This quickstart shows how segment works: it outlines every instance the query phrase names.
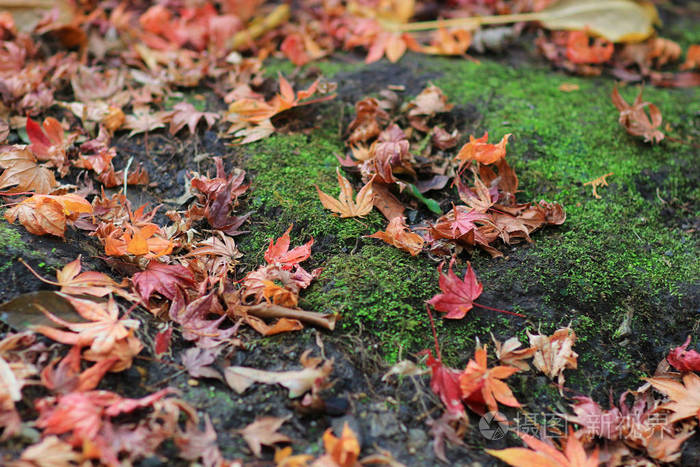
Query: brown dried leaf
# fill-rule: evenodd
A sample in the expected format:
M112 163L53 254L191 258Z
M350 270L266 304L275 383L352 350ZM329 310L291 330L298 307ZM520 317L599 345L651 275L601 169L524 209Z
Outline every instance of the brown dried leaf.
M10 146L8 150L0 153L0 167L6 169L0 176L0 190L15 185L9 192L20 192L33 191L40 194L49 194L57 184L53 172L47 168L36 164L36 158L30 150L22 146Z
M398 216L392 219L384 232L380 231L367 237L377 238L398 248L408 252L415 257L422 249L424 244L424 240L421 236L410 231L407 226L403 217Z
M612 93L612 101L620 113L619 122L629 134L636 136L643 136L645 142L657 143L664 139L664 134L658 129L662 123L662 116L660 111L655 105L648 102L642 102L642 91L641 87L633 104L629 106L619 93L616 86ZM644 111L645 107L648 107L649 115Z
M527 333L530 341L530 345L536 349L533 359L533 365L545 374L551 379L557 378L561 394L565 379L563 373L564 369L576 369L578 355L572 348L576 339L575 332L569 327L558 329L552 336Z

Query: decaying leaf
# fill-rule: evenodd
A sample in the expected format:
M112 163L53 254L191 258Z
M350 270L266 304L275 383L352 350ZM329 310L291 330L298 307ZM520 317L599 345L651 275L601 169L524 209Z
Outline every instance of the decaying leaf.
M572 350L576 337L574 331L569 327L558 329L552 336L527 333L529 338L531 347L537 348L533 358L533 365L545 374L551 379L557 378L559 386L560 393L563 393L563 384L565 380L563 373L564 369L576 369L578 354Z
M365 186L361 188L353 202L353 190L352 186L348 180L340 174L340 169L337 167L337 176L341 191L338 199L333 198L322 191L316 186L319 197L324 207L338 214L343 218L350 217L361 217L367 214L372 210L374 195L372 189L372 181L368 182Z
M658 129L662 122L662 116L660 111L655 105L648 102L642 102L642 91L641 87L633 104L629 106L619 93L616 86L612 93L612 99L615 106L620 113L619 122L625 129L631 135L644 137L645 142L657 143L664 139L664 133ZM649 115L645 111L645 107L648 107Z

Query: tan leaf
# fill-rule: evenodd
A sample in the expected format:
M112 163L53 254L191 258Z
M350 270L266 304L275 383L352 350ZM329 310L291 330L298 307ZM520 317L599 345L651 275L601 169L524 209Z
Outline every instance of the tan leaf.
M272 446L277 443L286 442L292 442L288 436L277 432L283 423L288 420L290 416L282 418L274 417L264 417L257 419L252 423L248 425L243 429L237 431L241 434L256 457L261 457L261 445Z
M32 191L42 194L49 194L57 184L53 172L49 169L45 167L37 165L35 157L31 151L24 147L20 146L12 146L10 149L0 154L0 167L6 169L0 176L0 190L15 185L9 192L19 192Z
M496 353L497 357L501 363L518 368L524 371L529 370L529 365L524 360L532 358L537 349L533 347L517 350L521 345L521 344L517 337L512 337L501 344L492 334L491 336L496 348Z
M557 378L561 394L565 379L563 373L564 369L576 369L578 355L572 348L576 339L575 333L569 327L558 329L552 336L528 334L530 345L536 349L533 359L533 365L545 374L551 379Z
M353 202L353 190L352 186L348 180L340 174L340 169L337 167L337 176L341 191L338 199L333 198L322 191L316 186L319 197L324 207L339 214L341 218L352 217L361 217L369 213L373 207L374 194L372 188L372 180L362 187Z
M683 375L683 384L668 378L648 378L647 381L657 390L669 396L671 401L661 406L661 408L670 410L674 412L668 421L671 423L693 417L700 419L700 376L691 372Z

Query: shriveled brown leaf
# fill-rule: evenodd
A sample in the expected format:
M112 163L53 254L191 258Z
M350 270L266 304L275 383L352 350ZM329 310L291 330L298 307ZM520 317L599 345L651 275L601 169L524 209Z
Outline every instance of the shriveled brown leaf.
M491 336L496 348L496 355L500 362L506 365L516 367L524 371L529 370L529 365L524 361L531 358L532 358L537 349L533 347L517 350L522 345L517 337L512 337L501 343L492 334Z
M653 104L642 101L642 91L641 87L633 104L629 106L619 93L617 87L613 87L612 98L613 103L620 113L619 122L625 129L631 135L644 137L645 142L657 143L664 139L664 133L658 129L662 123L662 115L660 110ZM645 113L645 108L648 108L649 114Z
M683 376L683 383L678 382L667 378L648 378L647 381L657 390L669 396L670 401L659 408L667 409L673 412L669 420L670 423L694 417L700 420L700 376L690 371Z
M563 373L564 369L576 369L578 354L572 350L576 337L575 332L569 327L558 329L552 336L527 333L530 341L530 345L536 349L533 359L533 366L544 373L551 379L557 378L561 393L565 379Z

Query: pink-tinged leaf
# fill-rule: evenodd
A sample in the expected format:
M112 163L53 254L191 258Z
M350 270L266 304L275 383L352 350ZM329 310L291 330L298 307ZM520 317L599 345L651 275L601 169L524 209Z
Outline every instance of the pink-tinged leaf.
M680 371L686 372L687 371L700 371L700 353L694 350L688 350L691 338L689 335L684 344L673 349L669 353L666 360L675 368Z
M284 234L275 241L271 240L264 257L267 262L271 264L277 263L282 265L283 269L288 270L303 261L309 258L314 240L313 238L305 244L289 250L290 242L290 238L289 234L293 226L290 226Z
M39 124L31 119L32 118L27 117L26 128L27 135L29 138L32 144L30 147L35 152L40 151L47 152L49 147L51 146L51 142L44 132Z
M454 319L460 319L464 317L468 311L473 308L473 301L480 296L483 290L482 283L478 282L475 274L469 263L465 275L464 280L460 280L455 274L452 269L455 260L452 258L448 270L448 274L443 274L442 270L444 263L439 264L438 270L440 275L439 280L439 285L442 292L427 302L438 311L446 312L445 318Z
M161 263L155 260L151 260L148 265L146 270L142 272L134 274L132 281L138 293L144 301L148 301L154 291L171 300L181 293L181 288L194 285L194 278L190 270L178 264L167 264Z

